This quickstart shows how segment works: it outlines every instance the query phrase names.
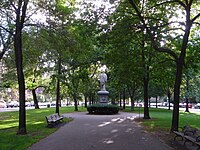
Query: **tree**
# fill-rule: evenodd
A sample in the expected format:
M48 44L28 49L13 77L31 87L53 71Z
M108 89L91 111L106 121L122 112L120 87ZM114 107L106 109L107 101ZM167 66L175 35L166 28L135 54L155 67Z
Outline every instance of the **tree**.
M174 104L173 115L172 120L171 131L178 130L179 120L179 109L180 91L180 87L182 78L182 74L186 52L192 26L195 22L200 17L200 13L192 10L199 5L197 0L183 1L178 0L172 1L165 1L161 2L153 1L142 1L144 2L138 1L138 2L131 0L129 0L132 7L141 23L142 27L144 27L148 36L152 44L153 48L159 52L163 52L168 54L175 60L176 64L176 76L174 86ZM175 15L176 18L177 14L174 10L179 8L181 12L183 12L185 19L182 23L177 22L178 26L183 28L178 28L178 29L182 31L180 35L181 43L180 47L175 47L180 53L175 52L173 47L171 47L171 43L166 41L167 39L163 36L167 35L170 39L174 40L178 37L177 35L174 39L171 34L169 34L173 32L176 36L175 28L177 31L177 28L174 24L175 21L165 21L165 18L170 18ZM161 42L158 37L163 37L162 40L166 39L162 46ZM163 12L168 15L166 16L162 13ZM154 13L154 17L150 14Z
M151 50L151 46L146 38L144 34L144 30L142 29L136 31L132 30L134 29L133 23L134 24L140 23L136 20L134 18L128 10L128 5L122 2L119 5L116 10L113 14L108 20L110 28L106 34L107 35L107 42L108 64L114 68L115 74L120 82L121 88L125 87L128 89L131 100L133 105L133 97L136 90L141 88L141 83L143 86L143 97L145 105L144 108L144 119L149 119L148 98L149 97L148 90L148 86L150 78L150 68L152 57ZM131 37L137 37L134 39Z
M187 50L188 50L186 57L184 66L183 79L182 89L183 89L181 94L184 94L183 99L185 100L186 104L186 112L189 112L189 106L188 108L189 101L191 102L195 102L191 100L193 99L194 101L196 98L195 94L194 94L195 89L195 85L199 84L198 83L198 80L196 80L199 73L199 63L200 65L199 57L200 53L198 51L200 44L199 46L199 41L200 39L199 34L193 31L199 29L197 28L199 27L195 28L191 31L191 36L194 37L190 40L193 42L190 42L189 41Z
M23 69L23 64L22 39L22 29L23 29L26 16L27 7L29 0L20 0L18 1L17 2L17 6L15 7L11 1L11 6L13 6L16 13L16 20L14 38L14 46L15 56L15 60L17 71L18 82L19 88L19 100L20 104L19 109L19 128L17 134L26 134L26 118L25 99L25 85Z
M56 89L56 113L59 113L59 107L61 103L61 82L63 70L65 63L65 59L66 59L70 58L66 55L68 55L69 51L73 49L74 43L70 30L71 26L71 20L73 20L74 15L73 17L72 13L74 9L74 1L62 0L57 0L53 2L47 1L40 1L39 6L41 8L46 12L48 25L47 30L46 30L49 37L48 38L49 47L47 49L51 52L52 56L49 56L53 59L51 63L54 64L54 68L52 78L53 76L53 81L57 82L56 83L56 87L52 89Z
M36 93L36 90L39 88L45 88L47 87L48 79L44 78L44 75L47 71L45 63L46 63L44 57L46 50L47 47L45 43L47 43L47 38L44 38L44 29L43 29L36 27L29 27L29 30L23 32L23 48L24 62L26 62L24 65L25 82L27 91L28 90L31 90L33 98L35 108L38 109L39 109L38 101Z

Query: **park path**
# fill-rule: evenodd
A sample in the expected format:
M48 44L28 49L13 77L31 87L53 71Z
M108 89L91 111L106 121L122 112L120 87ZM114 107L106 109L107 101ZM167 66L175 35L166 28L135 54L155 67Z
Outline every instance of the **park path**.
M31 146L28 150L88 150L170 150L171 148L162 142L156 137L155 138L152 134L146 133L140 125L133 120L138 115L131 113L127 113L121 112L116 115L90 115L84 112L80 112L76 113L63 114L65 115L63 116L75 118L73 121L61 127L55 132L47 137L36 143Z

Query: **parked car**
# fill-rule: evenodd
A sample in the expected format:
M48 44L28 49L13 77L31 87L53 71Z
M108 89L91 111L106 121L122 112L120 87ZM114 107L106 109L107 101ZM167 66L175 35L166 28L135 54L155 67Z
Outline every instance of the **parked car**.
M190 102L188 105L188 108L192 108L192 104Z
M29 102L25 102L25 106L27 107L31 107L31 103Z
M0 108L6 108L6 102L2 100L0 100Z
M186 103L179 103L179 107L182 108L186 108ZM190 103L188 103L188 108L192 108L192 104Z
M184 103L179 103L179 107L182 108L186 107L185 106Z
M200 109L200 103L198 103L193 107L196 109Z
M169 104L169 102L167 105L168 108L170 104L170 107L173 107L175 105L172 103Z
M7 108L11 107L9 108L18 107L19 107L19 102L15 101L10 101L12 102L7 103Z

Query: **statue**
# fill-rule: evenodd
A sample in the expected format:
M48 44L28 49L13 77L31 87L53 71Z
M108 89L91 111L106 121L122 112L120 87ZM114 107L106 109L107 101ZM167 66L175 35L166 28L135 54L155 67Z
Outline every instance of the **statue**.
M107 81L107 76L105 72L106 71L102 71L101 75L100 73L100 78L99 79L101 91L106 91L106 86L105 85Z

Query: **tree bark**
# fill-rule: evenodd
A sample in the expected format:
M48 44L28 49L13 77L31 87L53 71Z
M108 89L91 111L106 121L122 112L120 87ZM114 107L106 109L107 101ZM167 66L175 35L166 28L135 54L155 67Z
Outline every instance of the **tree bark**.
M149 113L148 100L148 81L144 76L143 83L144 97L144 115L143 119L150 119Z
M34 102L35 109L39 109L38 101L37 98L36 93L36 89L32 89L32 93Z
M84 95L85 99L85 106L83 107L87 108L87 101L88 103L87 98L87 94Z
M16 10L16 21L15 28L16 26L14 37L14 42L15 60L17 72L18 86L19 84L18 90L19 88L19 126L17 134L21 134L22 135L27 133L26 128L26 118L25 99L25 85L23 69L23 61L22 42L22 31L25 18L26 11L28 3L28 0L24 0L24 4L22 0L19 0L18 3L18 7Z
M151 108L151 99L150 101L151 97L148 97L148 107Z
M191 28L192 24L192 21L190 19L190 7L189 4L186 8L186 20L185 33L183 37L182 47L181 48L181 52L179 58L176 62L176 76L174 88L174 103L172 120L171 131L178 131L179 123L179 110L180 92L180 88L182 77L182 72L184 65L184 63L186 52L188 42Z
M22 37L19 25L16 29L16 33L14 39L15 57L15 61L17 70L18 86L19 84L18 90L19 88L19 126L17 134L26 134L26 117L25 100L25 83L24 79L23 66L22 62L23 62L22 45Z
M169 89L168 90L167 94L168 98L168 110L170 110L170 109L171 105L170 107L171 101L171 93Z
M158 108L158 104L157 106L158 101L158 97L156 95L156 108Z
M179 123L179 108L180 94L179 96L180 92L180 87L182 76L182 67L184 67L180 65L182 64L177 63L176 73L176 77L174 87L174 102L173 111L172 120L171 131L178 131Z
M189 106L188 108L189 100L188 98L189 94L189 78L187 76L186 83L186 97L185 95L186 99L186 108L185 112L189 112Z
M119 94L119 98L120 108L122 108L122 102L121 91Z
M125 109L126 105L126 100L125 87L123 90L123 109Z
M131 104L131 110L133 111L135 106L134 103L135 92L135 88L131 89L133 88L128 88L129 96L130 94Z
M145 48L144 45L145 47L145 42L144 40L145 38L143 33L142 46L142 55L143 71L143 88L144 96L143 94L144 98L144 115L143 119L150 119L149 111L148 102L149 99L148 92L149 76L149 68L150 67L146 66L145 55L145 51L144 53Z
M72 95L74 100L74 104L75 110L73 111L78 111L78 102L76 97L76 93L72 93L74 94Z
M60 82L61 68L61 59L59 55L58 62L58 68L57 81L56 96L56 113L60 114L59 113L59 108L61 104L60 103Z

